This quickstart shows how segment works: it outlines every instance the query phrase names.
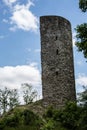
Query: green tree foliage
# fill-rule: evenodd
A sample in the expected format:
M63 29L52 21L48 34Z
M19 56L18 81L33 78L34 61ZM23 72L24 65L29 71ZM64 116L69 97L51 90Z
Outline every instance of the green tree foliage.
M80 115L80 110L76 103L72 102L68 102L63 111L61 111L61 115L60 115L59 119L66 128L70 129L71 127L71 130L73 130L77 129L78 125L77 127L78 123L78 121L80 116L79 113Z
M87 23L84 23L80 25L77 25L76 29L75 29L77 34L76 37L77 38L76 45L78 47L78 51L82 51L85 58L87 58ZM87 0L79 0L79 8L83 11L81 12L86 12L87 10Z
M8 103L8 99L10 91L5 87L2 91L2 89L0 89L0 107L2 111L3 109L3 113L5 113L7 109Z
M32 89L32 86L26 83L24 83L23 85L22 83L23 91L23 98L26 105L32 103L36 97L37 95L37 91Z
M44 124L44 125L42 130L55 130L56 128L60 130L62 129L71 130L87 130L87 106L85 105L77 105L77 103L75 102L67 102L64 108L57 110L56 110L51 107L48 108L46 112L44 117L46 121ZM84 99L85 96L85 100L85 103L84 100L81 100L81 101L85 104L87 100L87 92L86 95L84 96L81 96L80 94L81 98L82 99ZM83 95L86 93L80 93Z
M83 52L85 58L87 58L87 23L83 23L85 24L78 25L75 30L76 30L77 35L76 36L77 40L76 45L78 48L78 50Z
M80 93L78 93L78 101L80 105L87 108L87 86L83 86L84 91Z
M27 108L23 109L16 108L6 114L1 118L0 119L0 130L25 130L26 128L32 130L87 130L87 106L83 105L83 106L78 105L74 102L67 102L64 108L60 109L57 109L57 110L52 107L48 107L47 111L45 112L44 116L40 118L39 116Z
M80 107L81 105L81 110L82 110L80 114L79 122L78 123L81 129L83 130L87 130L87 86L83 86L84 90L82 93L79 93L79 101L78 99L79 103Z
M87 0L79 0L79 8L84 12L86 12L87 10Z
M40 125L42 124L42 120L38 115L27 109L22 110L16 109L13 111L11 112L13 113L7 113L7 115L6 115L1 118L0 119L0 130L8 130L6 129L10 130L8 129L13 130L20 130L18 129L23 130L27 129L26 128L30 130L40 130ZM34 129L31 129L32 128Z
M39 125L40 119L39 121L39 116L38 116L35 114L33 114L35 113L27 109L25 109L23 113L24 123L24 125Z
M1 113L5 114L4 113L8 110L11 110L12 109L18 105L19 105L19 101L17 89L13 89L11 90L5 87L4 89L0 89L0 109Z
M17 89L12 89L14 90L10 90L9 97L9 109L11 110L15 107L20 104L19 102L19 98Z
M45 122L44 123L43 128L42 126L41 130L55 130L55 124L54 120L50 119Z

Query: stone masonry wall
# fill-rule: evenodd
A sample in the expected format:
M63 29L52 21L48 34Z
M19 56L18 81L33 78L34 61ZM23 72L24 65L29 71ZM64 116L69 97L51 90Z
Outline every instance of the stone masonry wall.
M69 21L62 17L58 16L44 16L40 17L40 25L41 43L41 56L42 74L42 85L43 101L44 106L53 105L56 107L60 107L65 105L66 100L75 100L76 98L75 89L74 70L73 60L72 41L71 26Z

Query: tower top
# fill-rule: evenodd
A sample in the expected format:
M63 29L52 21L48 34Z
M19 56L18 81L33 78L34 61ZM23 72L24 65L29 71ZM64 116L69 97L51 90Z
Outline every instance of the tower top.
M65 23L70 24L71 27L71 25L70 21L65 18L61 16L53 15L46 15L44 16L40 16L40 21L45 20L47 20L51 22L51 20L55 21L56 22L55 20L60 21Z

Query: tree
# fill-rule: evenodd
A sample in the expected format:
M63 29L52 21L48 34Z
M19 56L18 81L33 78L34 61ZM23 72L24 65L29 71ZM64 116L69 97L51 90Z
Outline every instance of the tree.
M79 8L84 12L86 12L87 10L87 0L79 0Z
M19 101L18 93L17 89L12 89L14 90L10 90L9 95L9 109L11 110L15 107L20 104Z
M78 101L80 105L87 108L87 86L83 86L84 91L80 93L78 93L78 97L79 95L78 100Z
M23 83L25 84L22 84L23 90L23 98L26 105L32 103L37 95L37 91L36 90L32 90L32 86L27 83Z
M1 113L3 113L3 114L8 110L10 110L14 108L15 106L19 105L18 93L17 89L15 89L11 90L6 87L4 89L0 89L0 105Z
M82 51L84 55L85 58L87 58L87 23L82 23L84 24L78 25L77 26L75 29L77 34L76 37L77 38L76 45L78 47L78 51ZM86 12L87 10L87 0L79 0L79 8L83 11L81 12Z
M83 52L85 58L87 58L87 23L83 23L85 24L77 25L77 26L75 30L76 30L77 34L76 36L77 40L76 45L78 48L78 50Z
M78 99L80 106L81 109L79 121L78 122L80 129L85 130L87 130L87 86L83 86L84 90L84 91L78 94L79 98L79 101Z
M0 91L0 106L3 111L3 113L5 113L7 109L8 103L8 97L10 92L9 91L6 87L2 90L1 88Z

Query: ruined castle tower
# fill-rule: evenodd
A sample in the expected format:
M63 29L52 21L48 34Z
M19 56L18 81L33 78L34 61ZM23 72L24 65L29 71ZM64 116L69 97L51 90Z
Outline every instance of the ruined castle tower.
M58 16L41 16L40 19L40 25L41 43L41 55L42 73L42 86L43 102L45 106L52 105L56 106L54 107L59 107L64 106L65 102L68 100L72 101L76 99L75 90L74 70L73 60L72 41L71 26L69 21L62 17Z

